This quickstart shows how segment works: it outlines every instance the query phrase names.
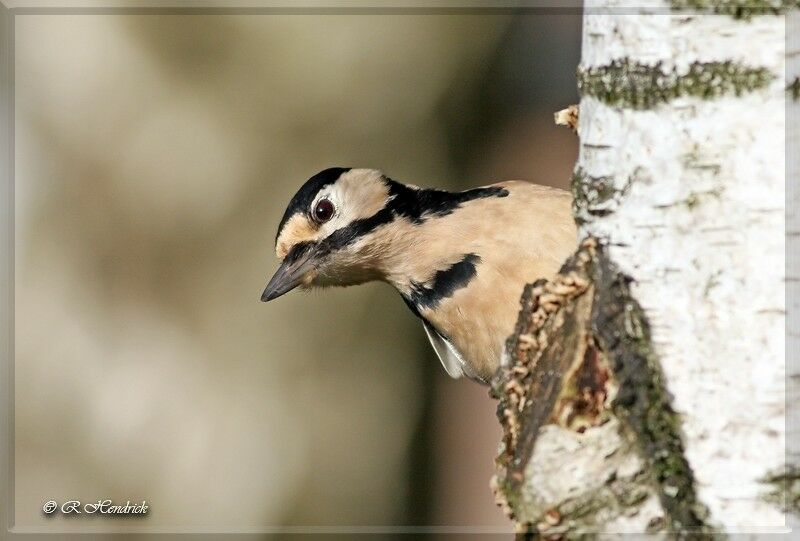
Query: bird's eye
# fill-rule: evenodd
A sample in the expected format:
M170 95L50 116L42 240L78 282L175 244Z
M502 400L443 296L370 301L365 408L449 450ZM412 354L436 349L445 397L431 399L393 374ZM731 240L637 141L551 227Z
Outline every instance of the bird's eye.
M333 204L330 200L326 199L320 199L315 206L312 213L314 220L320 223L324 223L331 219L334 213L335 209Z

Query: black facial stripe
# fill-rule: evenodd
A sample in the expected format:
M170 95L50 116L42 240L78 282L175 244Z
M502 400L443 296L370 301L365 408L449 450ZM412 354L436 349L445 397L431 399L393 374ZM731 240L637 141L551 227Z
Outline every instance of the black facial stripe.
M343 174L351 170L351 168L332 167L324 170L318 173L305 182L291 200L279 224L276 236L276 242L285 224L294 214L307 212L314 199L321 189L330 184L332 184Z
M305 254L313 247L313 243L309 242L300 242L295 244L286 256L283 261L290 264L296 261Z
M391 210L385 207L369 218L355 220L346 226L336 230L327 237L319 241L319 256L326 255L341 249L348 245L353 243L377 228L382 225L392 222L395 218Z
M320 259L356 241L381 225L392 222L394 218L393 212L385 208L368 218L356 220L344 227L337 229L327 237L315 242L300 242L294 245L284 259L289 262L296 261L302 255L311 249L315 250L314 258Z
M417 312L421 308L435 308L442 300L451 296L459 289L467 286L477 273L476 266L481 260L478 255L471 253L465 255L463 259L446 269L437 271L428 285L411 281L411 290L407 294L407 303L414 306Z

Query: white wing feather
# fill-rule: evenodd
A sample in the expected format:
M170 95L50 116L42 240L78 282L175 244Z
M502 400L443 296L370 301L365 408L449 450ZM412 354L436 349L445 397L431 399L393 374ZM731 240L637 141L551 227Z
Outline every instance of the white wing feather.
M453 378L459 378L463 375L474 379L474 375L469 369L461 356L450 341L445 338L431 325L426 321L423 320L423 326L434 350L439 358L446 372Z

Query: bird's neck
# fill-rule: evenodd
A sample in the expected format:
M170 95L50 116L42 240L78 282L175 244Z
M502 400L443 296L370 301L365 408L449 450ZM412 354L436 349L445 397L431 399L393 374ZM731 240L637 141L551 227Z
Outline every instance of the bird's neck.
M397 208L395 219L384 227L377 230L369 243L373 267L380 279L392 285L405 297L412 291L434 280L437 272L446 270L461 261L473 251L473 241L468 236L453 230L455 217L466 192L454 193L438 190L417 189L399 185L394 188L395 197L393 201Z
M410 284L424 282L427 278L427 270L436 266L436 259L442 255L421 249L430 239L422 227L404 220L396 224L391 230L379 235L375 247L375 258L373 264L382 280L392 285L402 293L409 289Z

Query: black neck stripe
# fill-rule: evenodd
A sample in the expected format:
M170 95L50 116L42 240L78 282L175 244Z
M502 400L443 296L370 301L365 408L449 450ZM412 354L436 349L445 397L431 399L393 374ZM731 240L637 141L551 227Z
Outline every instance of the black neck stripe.
M407 295L407 302L416 308L416 313L421 308L435 308L442 300L451 296L458 290L467 286L477 274L477 266L482 260L477 254L471 253L465 255L461 260L446 269L437 271L431 281L427 284L412 282L410 291Z
M491 197L505 197L509 195L508 191L501 187L490 187L478 188L460 192L452 192L435 189L415 189L385 177L384 182L388 185L390 200L387 205L396 215L406 217L414 223L419 224L431 217L441 217L451 214L465 203L473 200Z

